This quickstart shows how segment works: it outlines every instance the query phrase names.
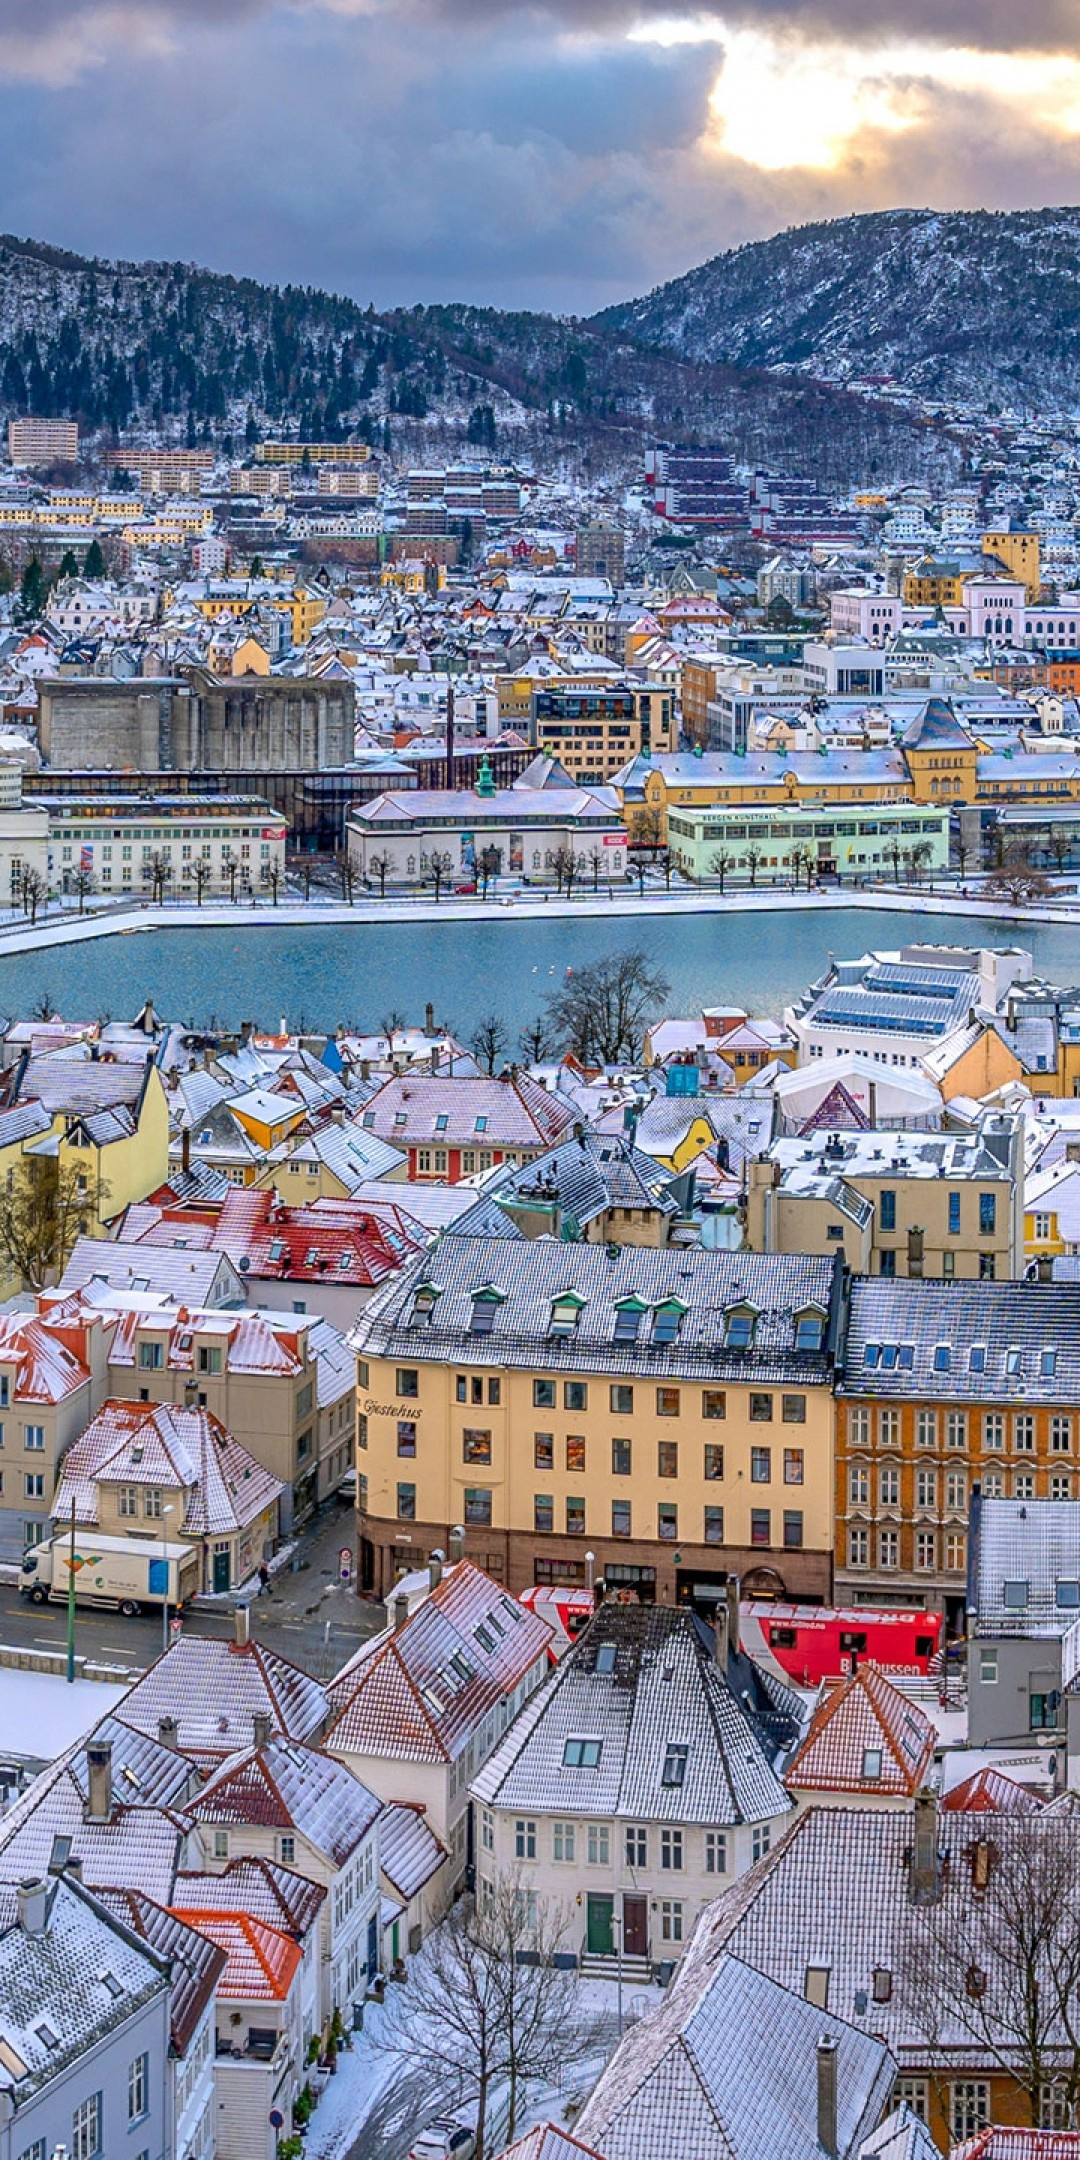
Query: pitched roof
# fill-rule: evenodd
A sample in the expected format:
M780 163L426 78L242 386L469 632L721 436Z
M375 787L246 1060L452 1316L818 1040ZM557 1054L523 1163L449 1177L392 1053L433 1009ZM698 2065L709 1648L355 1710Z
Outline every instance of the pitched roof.
M260 1856L244 1856L231 1861L221 1873L207 1874L182 1872L176 1877L175 1896L178 1904L198 1904L203 1910L241 1911L303 1941L316 1923L329 1892L327 1886Z
M866 1663L820 1698L807 1733L784 1778L790 1788L803 1792L826 1791L909 1798L921 1787L935 1751L935 1729L929 1718L897 1689L874 1664Z
M833 2041L837 2056L838 2160L855 2160L864 2136L877 2124L894 2082L895 2065L883 2041L806 2002L800 1989L788 1990L732 1955L715 1959L706 1926L698 1927L661 2008L628 2033L600 2078L575 2126L586 2144L594 2143L608 2160L661 2160L675 2152L698 2160L821 2160L818 2132L818 2047L823 2038Z
M362 1129L398 1146L431 1142L487 1148L510 1146L550 1147L567 1135L574 1122L574 1112L525 1074L506 1079L462 1077L446 1078L413 1073L389 1078L367 1104L361 1116Z
M111 1399L63 1456L52 1511L54 1520L68 1520L73 1505L79 1523L97 1523L100 1518L99 1484L150 1485L182 1494L184 1505L179 1534L190 1537L225 1536L250 1525L275 1504L284 1490L282 1482L261 1466L209 1410L168 1403L147 1404Z
M71 1347L61 1323L31 1314L0 1312L0 1363L14 1367L13 1397L16 1403L35 1401L56 1404L90 1382L90 1369Z
M992 1765L985 1765L968 1778L952 1788L941 1803L945 1811L971 1813L987 1812L1025 1815L1038 1814L1043 1806L1036 1793L1029 1787L1010 1777Z
M535 2127L504 2150L498 2160L605 2160L595 2147L585 2145L565 2131L550 2123Z
M48 1882L46 1927L33 1935L16 1924L5 1900L6 1926L0 1936L0 1999L3 2003L0 2091L13 2097L17 2105L76 2066L93 2049L130 2021L140 2007L166 1992L168 1969L156 1950L136 1940L104 1904L68 1877Z
M843 1395L891 1400L1001 1402L1015 1408L1080 1401L1080 1284L1013 1281L952 1281L860 1277L852 1284L842 1370L837 1391Z
M544 1655L554 1633L545 1620L530 1612L468 1560L445 1570L442 1581L402 1625L363 1644L329 1686L334 1717L322 1743L330 1752L345 1756L367 1754L413 1761L448 1762L459 1756L489 1712L509 1695Z
M1072 1501L1033 1500L1025 1501L980 1498L973 1525L969 1603L973 1611L976 1635L1053 1639L1064 1638L1077 1621L1080 1576L1080 1511ZM1066 1340L1062 1347L1071 1365L1073 1345ZM1036 1393L1025 1390L1021 1398L1026 1404ZM1077 1343L1075 1361L1080 1365L1080 1347Z
M422 1807L414 1803L395 1803L385 1808L380 1824L380 1866L382 1874L407 1903L440 1868L447 1858L447 1850L425 1819Z
M273 1729L302 1744L316 1737L328 1712L328 1697L319 1683L274 1651L253 1640L242 1646L215 1638L181 1635L133 1686L116 1712L121 1722L156 1735L161 1718L173 1716L178 1722L177 1748L198 1760L220 1760L251 1744L255 1714L269 1714Z
M226 1968L226 1952L135 1888L102 1892L102 1902L168 1962L170 1978L169 2011L172 2052L183 2057Z
M472 1792L488 1805L573 1816L728 1825L786 1816L791 1805L777 1768L783 1754L760 1720L738 1701L714 1658L711 1638L691 1614L679 1609L605 1603L521 1713L476 1777ZM599 1741L599 1760L591 1767L567 1766L570 1744L581 1737ZM677 1782L667 1774L671 1748L686 1751Z
M382 1803L344 1764L327 1754L279 1738L221 1765L190 1804L187 1811L195 1822L214 1824L244 1823L296 1831L333 1861L336 1867L342 1868L380 1815Z
M960 723L950 700L938 697L931 697L901 735L901 748L906 749L970 749L974 747L974 739Z
M285 2002L299 1970L304 1952L290 1936L246 1914L222 1912L197 1906L185 1907L173 1906L174 1915L226 1953L226 1963L215 1992L223 2000Z

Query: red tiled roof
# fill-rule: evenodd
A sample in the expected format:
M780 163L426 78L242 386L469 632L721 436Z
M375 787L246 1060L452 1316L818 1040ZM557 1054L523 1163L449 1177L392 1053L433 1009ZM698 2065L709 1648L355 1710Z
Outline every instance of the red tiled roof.
M223 1913L213 1909L171 1907L175 1916L225 1952L228 1960L217 1986L217 1995L226 2000L286 2001L304 1955L299 1945L287 1934L245 1914Z
M920 1788L933 1756L936 1732L928 1716L889 1682L879 1668L867 1662L819 1701L807 1734L785 1776L785 1783L795 1791L835 1791L909 1798Z
M991 1766L984 1766L945 1795L942 1805L945 1810L956 1812L986 1812L1028 1815L1041 1812L1042 1802L1032 1789Z
M1043 2130L1026 2127L1007 2127L990 2125L952 2150L949 2160L1080 2160L1080 2131Z
M64 1327L32 1314L0 1313L0 1363L13 1364L15 1368L14 1385L11 1392L16 1402L31 1401L58 1403L90 1380L89 1368L75 1352L75 1343L85 1346L85 1329Z

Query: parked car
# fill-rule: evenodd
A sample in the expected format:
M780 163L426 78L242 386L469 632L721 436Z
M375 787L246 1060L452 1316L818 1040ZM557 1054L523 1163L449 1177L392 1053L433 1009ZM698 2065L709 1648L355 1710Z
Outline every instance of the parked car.
M337 1500L355 1507L357 1498L357 1471L354 1466L344 1473L335 1489Z
M475 2130L460 2122L447 2118L440 2118L429 2123L416 2139L410 2149L408 2160L473 2160L476 2148Z
M477 888L474 881L459 883L453 887L455 895L464 895L471 896L475 895Z

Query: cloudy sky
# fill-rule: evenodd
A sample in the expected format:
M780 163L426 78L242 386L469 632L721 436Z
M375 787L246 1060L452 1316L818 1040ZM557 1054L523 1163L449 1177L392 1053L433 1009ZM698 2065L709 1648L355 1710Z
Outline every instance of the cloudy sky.
M581 312L646 289L723 248L805 219L898 203L1007 208L1080 199L1080 0L911 0L902 12L872 0L734 0L715 14L693 0L0 0L0 227L82 250L191 259L244 274L327 285L378 305L453 298Z

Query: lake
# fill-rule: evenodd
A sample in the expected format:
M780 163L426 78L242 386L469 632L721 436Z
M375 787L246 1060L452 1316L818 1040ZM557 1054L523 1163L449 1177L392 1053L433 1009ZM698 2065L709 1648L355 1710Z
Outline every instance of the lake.
M285 1016L290 1026L328 1032L340 1025L375 1029L391 1009L420 1022L427 1000L437 1016L466 1040L481 1016L496 1010L514 1041L568 969L614 951L640 947L670 981L669 1012L690 1014L709 1004L734 1003L771 1017L825 969L831 952L839 958L912 942L1021 945L1032 952L1036 972L1063 983L1080 981L1080 939L1072 926L1021 924L946 915L920 916L883 907L879 910L783 910L778 912L505 920L492 918L291 926L266 924L119 935L0 959L0 1014L25 1016L47 997L51 1008L70 1018L131 1018L149 995L163 1015L188 1023L236 1025L244 1019L269 1030Z

